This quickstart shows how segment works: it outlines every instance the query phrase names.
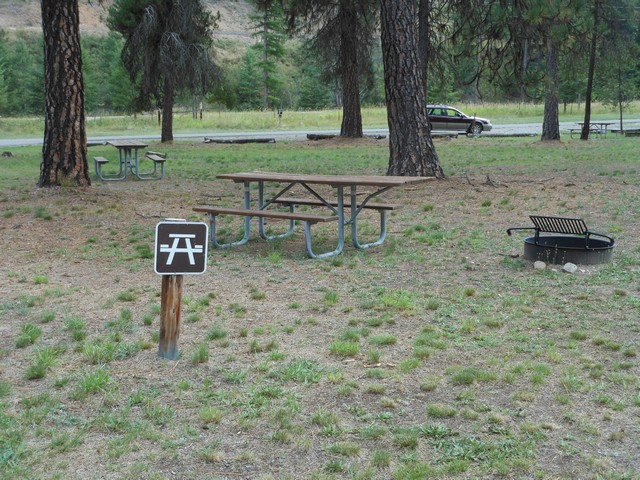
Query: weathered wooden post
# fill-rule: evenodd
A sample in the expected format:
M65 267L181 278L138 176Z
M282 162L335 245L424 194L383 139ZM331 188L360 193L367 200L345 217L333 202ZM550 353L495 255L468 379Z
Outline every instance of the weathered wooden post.
M177 360L179 355L178 343L180 324L181 304L183 275L163 275L162 280L160 322L160 335L158 351L158 355L162 358L173 360Z
M205 272L207 263L208 225L200 222L173 221L159 222L156 227L156 242L154 268L156 273L162 275L161 305L160 318L160 335L158 351L158 356L170 360L177 360L179 356L178 340L179 336L183 274L200 274Z

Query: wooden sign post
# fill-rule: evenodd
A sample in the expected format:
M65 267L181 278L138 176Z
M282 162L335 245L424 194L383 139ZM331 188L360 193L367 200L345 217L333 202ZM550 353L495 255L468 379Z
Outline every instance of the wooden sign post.
M178 341L179 336L183 275L163 275L162 280L160 322L160 335L158 352L158 356L170 360L177 360L179 356Z
M177 360L179 356L178 340L179 336L183 274L200 274L205 272L207 261L208 225L200 222L168 221L158 223L156 227L156 243L154 267L155 271L162 276L160 323L160 335L158 351L158 357L170 360Z

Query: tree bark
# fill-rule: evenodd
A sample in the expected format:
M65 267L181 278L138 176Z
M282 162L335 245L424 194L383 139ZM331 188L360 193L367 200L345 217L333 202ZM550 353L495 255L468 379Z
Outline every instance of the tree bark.
M594 14L594 22L591 42L588 72L588 81L585 96L585 116L580 138L582 140L589 140L591 107L593 85L593 81L595 70L599 17L599 3L597 0L594 5L593 16Z
M426 92L428 92L428 70L429 56L431 47L430 42L430 23L429 19L430 13L430 0L419 0L418 23L418 55L420 62L420 67L423 77L423 84Z
M547 141L560 140L559 119L559 89L558 60L557 56L558 46L549 33L549 37L547 41L548 50L547 53L545 84L545 99L544 116L541 141Z
M526 37L523 41L522 54L522 59L520 79L520 99L521 103L525 103L527 96L526 87L524 79L528 70L529 60L529 41Z
M80 39L78 0L42 0L41 5L44 43L45 115L44 134L39 186L48 187L71 183L75 185L86 186L91 184L87 159L87 142L85 126L84 93Z
M381 35L389 134L390 156L387 174L407 176L433 176L443 179L444 175L430 135L426 107L426 98L417 50L416 4L415 0L381 0Z
M350 0L342 0L340 17L341 29L340 67L343 95L343 115L340 136L358 138L363 137L361 109L359 76L357 34L358 17Z
M263 29L263 70L263 110L268 112L269 104L269 87L268 89L269 74L267 65L269 60L268 51L269 44L268 43L268 35L269 27L268 29L269 11L269 2L265 2L264 7L264 13L263 20L264 24Z
M169 76L166 75L163 92L163 97L161 137L161 143L173 142L173 127L172 129L173 119L174 91L173 84Z
M622 89L622 73L620 65L618 64L617 72L618 74L618 101L617 101L619 109L619 125L620 133L624 135L623 114L623 110L624 106L623 103L624 97Z

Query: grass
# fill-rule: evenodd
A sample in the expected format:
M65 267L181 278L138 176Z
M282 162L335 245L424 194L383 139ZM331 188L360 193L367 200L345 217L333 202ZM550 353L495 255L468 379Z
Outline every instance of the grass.
M207 333L207 340L222 340L228 336L228 331L221 325L216 324L211 327Z
M205 425L213 423L214 424L220 423L223 417L223 413L219 408L207 406L200 409L199 413L199 417Z
M86 322L83 318L70 314L66 314L64 320L64 325L66 329L69 333L72 339L76 341L83 341L86 337Z
M251 169L364 174L384 174L389 148L375 142L211 146L192 141L152 147L168 151L173 162L163 182L97 182L90 189L33 190L41 152L35 146L12 149L17 161L0 162L0 206L5 250L13 253L0 268L4 280L0 316L5 341L0 348L0 478L74 478L78 458L90 458L94 477L167 478L179 458L185 477L292 478L638 478L639 347L640 261L637 191L637 139L616 138L585 143L565 138L561 144L541 145L534 139L481 137L436 143L448 180L423 188L388 192L391 201L404 206L391 214L387 241L382 246L359 253L348 245L337 261L305 260L302 234L273 246L257 240L242 248L211 251L206 275L184 277L179 361L158 360L160 284L148 255L155 223L164 215L194 219L189 208L197 202L234 202L241 187L214 180L217 172ZM538 272L520 257L521 237L506 237L505 228L525 223L528 213L584 215L594 230L615 231L617 244L613 262L570 275L550 267ZM91 153L110 155L109 147L92 147ZM376 226L377 217L364 218L362 228ZM318 224L318 232L330 242L331 231Z
M88 341L83 344L83 353L90 364L97 365L101 365L109 363L115 358L118 346L117 343L109 340L99 340L95 341Z
M94 370L82 372L78 375L78 385L77 398L85 398L87 395L96 393L103 391L109 382L109 372L103 367L99 367Z
M48 372L57 362L59 357L63 352L59 349L55 347L44 347L36 350L33 356L33 360L26 370L25 377L30 380L43 379Z
M360 348L358 342L337 340L333 342L329 345L329 351L334 355L341 357L352 357L356 356L359 352Z
M204 344L201 344L197 346L196 350L192 353L191 360L194 365L202 363L206 363L209 359L209 351L208 346Z
M21 333L18 337L16 341L16 348L23 348L34 343L42 334L42 329L35 325L27 323L23 325L21 329Z
M177 113L174 117L174 130L183 133L200 133L282 129L286 130L325 129L339 129L343 113L339 110L325 110L323 111L285 112L282 122L278 122L277 116L272 112L247 111L243 112L205 112L201 120L193 119L191 113ZM486 103L474 104L459 103L455 105L469 115L475 115L491 119L493 124L516 123L541 123L545 105L524 103ZM144 114L130 117L92 117L87 119L88 136L101 136L158 129L155 116ZM20 136L40 136L43 129L42 119L3 118L0 128L0 135L4 138L20 138ZM379 128L388 126L385 108L368 107L362 109L363 125L367 128ZM582 121L584 117L584 105L568 104L566 110L562 106L559 113L560 121ZM615 121L618 117L618 112L610 107L595 102L592 106L592 118ZM634 101L625 111L626 118L638 118L640 114L640 102Z

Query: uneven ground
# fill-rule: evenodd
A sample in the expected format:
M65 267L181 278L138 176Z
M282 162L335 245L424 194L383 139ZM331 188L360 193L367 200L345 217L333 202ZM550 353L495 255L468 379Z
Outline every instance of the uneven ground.
M196 218L190 208L201 203L235 203L241 196L239 185L217 181L167 178L161 182L100 182L85 190L31 188L8 192L0 200L0 279L0 447L0 471L8 478L119 479L123 478L238 479L377 478L640 478L640 400L637 359L640 305L638 180L634 171L605 175L571 169L544 174L494 170L389 192L386 198L405 207L391 215L389 238L382 247L359 253L347 246L343 255L327 262L305 259L302 230L292 239L273 245L257 240L242 248L211 251L207 273L185 278L179 362L157 359L160 279L153 271L154 225L164 217ZM574 275L555 267L537 271L516 256L522 253L522 236L506 237L507 227L527 225L529 213L584 217L593 230L614 234L618 243L613 264L580 268ZM320 226L317 237L332 249L331 227ZM29 335L26 323L42 331L32 344L19 339ZM43 378L30 378L44 362ZM369 217L372 232L378 220Z

